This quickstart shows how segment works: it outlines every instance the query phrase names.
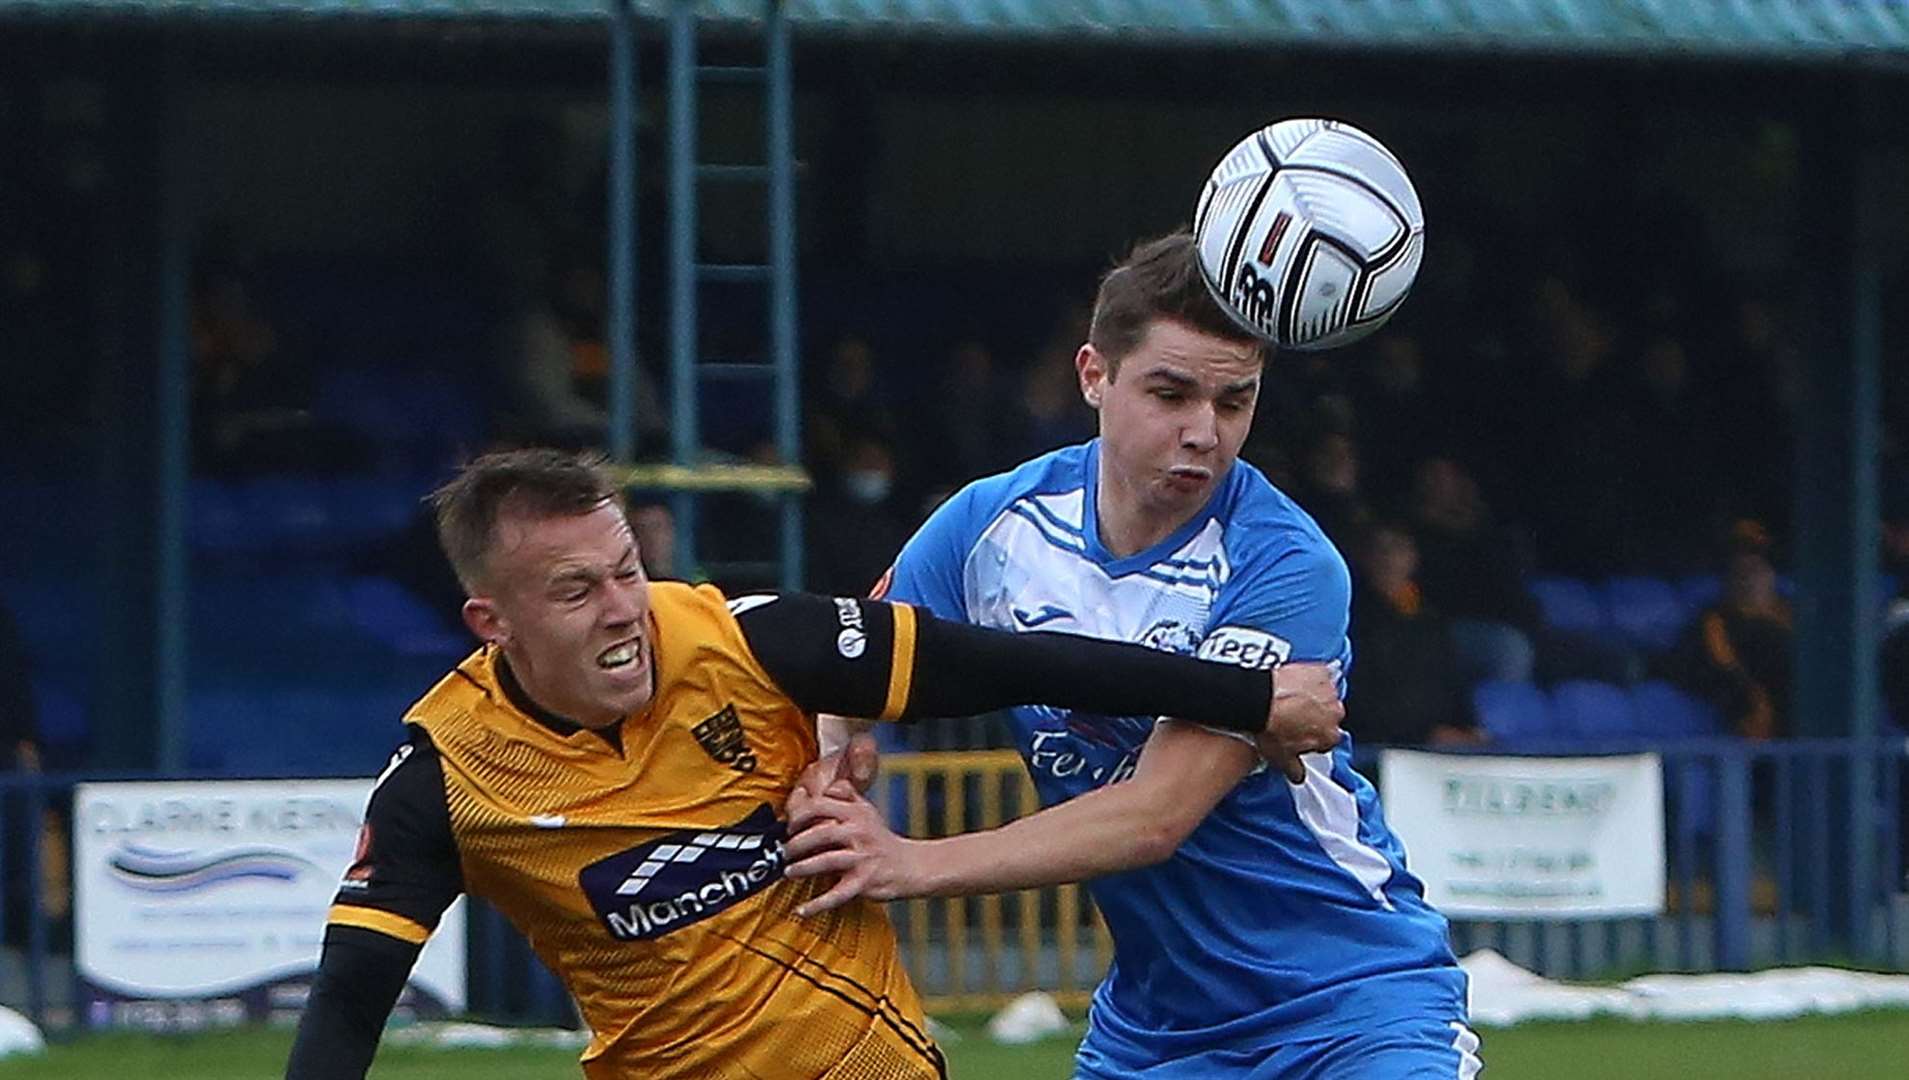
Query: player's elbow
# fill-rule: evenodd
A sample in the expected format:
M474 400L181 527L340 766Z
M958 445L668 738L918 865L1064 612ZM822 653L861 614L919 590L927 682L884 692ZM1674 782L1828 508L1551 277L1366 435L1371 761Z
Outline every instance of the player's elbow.
M1153 866L1168 860L1189 836L1195 823L1182 821L1175 815L1161 814L1144 819L1136 825L1130 850L1130 864L1123 869L1137 869Z

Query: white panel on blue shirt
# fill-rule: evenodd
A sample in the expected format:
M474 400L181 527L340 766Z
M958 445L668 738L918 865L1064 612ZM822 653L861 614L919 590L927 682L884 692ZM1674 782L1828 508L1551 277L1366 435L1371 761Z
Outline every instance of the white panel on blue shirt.
M1025 497L1010 505L982 534L964 565L964 596L969 620L980 625L1017 631L1058 630L1106 639L1137 642L1175 653L1192 654L1204 635L1212 605L1231 572L1223 551L1221 523L1213 521L1178 549L1146 568L1111 578L1085 554L1081 531L1083 494L1079 489L1062 494Z
M979 625L1019 632L1058 631L1129 642L1182 654L1193 654L1206 634L1212 607L1231 571L1222 546L1223 527L1214 520L1177 549L1148 566L1111 577L1086 554L1081 532L1083 493L1076 491L1025 497L1014 502L983 531L964 564L963 593L968 620ZM1017 710L1031 773L1039 784L1058 781L1071 793L1127 776L1154 723L1154 717L1103 717L1027 705Z

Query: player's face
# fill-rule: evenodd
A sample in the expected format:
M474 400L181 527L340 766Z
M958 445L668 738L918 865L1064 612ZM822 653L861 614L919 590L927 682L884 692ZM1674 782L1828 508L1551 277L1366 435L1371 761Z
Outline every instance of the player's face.
M502 646L518 681L537 704L586 727L606 727L647 706L654 691L652 634L648 585L629 524L618 506L607 502L584 514L554 517L504 516L498 523L485 564L488 596L474 597L465 604L465 618L479 636Z
M1260 350L1252 343L1215 337L1172 319L1153 320L1139 344L1119 363L1117 376L1091 344L1083 347L1076 361L1085 397L1099 410L1104 475L1112 496L1132 501L1132 510L1147 517L1170 518L1176 525L1201 508L1236 459L1251 426L1263 367Z

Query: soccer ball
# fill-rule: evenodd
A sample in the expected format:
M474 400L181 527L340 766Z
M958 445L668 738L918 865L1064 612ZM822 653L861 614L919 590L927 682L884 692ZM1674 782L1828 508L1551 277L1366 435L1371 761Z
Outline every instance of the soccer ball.
M1193 226L1203 278L1222 308L1249 331L1283 349L1324 350L1354 342L1380 327L1401 304L1416 277L1423 251L1423 217L1419 199L1401 164L1378 140L1346 123L1323 119L1287 119L1264 128L1238 143L1213 170L1198 200Z

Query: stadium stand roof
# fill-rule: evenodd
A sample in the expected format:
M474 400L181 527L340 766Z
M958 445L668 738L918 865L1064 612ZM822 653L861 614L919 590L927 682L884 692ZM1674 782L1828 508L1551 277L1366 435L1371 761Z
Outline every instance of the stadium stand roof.
M800 33L866 36L924 35L998 39L1109 40L1210 45L1438 49L1762 58L1824 61L1857 53L1909 58L1909 0L786 0L789 17ZM58 18L117 15L191 17L292 15L320 19L505 20L576 24L605 20L610 0L0 0L0 14L31 12ZM763 0L697 0L697 11L714 21L744 24L760 18ZM670 0L632 0L638 16L654 19L666 14Z

